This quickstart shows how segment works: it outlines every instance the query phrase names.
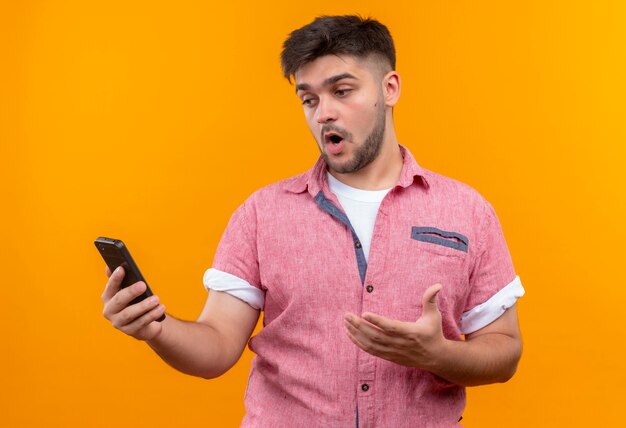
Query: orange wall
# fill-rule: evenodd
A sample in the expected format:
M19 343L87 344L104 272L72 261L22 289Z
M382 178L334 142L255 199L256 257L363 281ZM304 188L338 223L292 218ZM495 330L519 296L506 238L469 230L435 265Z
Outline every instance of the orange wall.
M237 426L243 414L242 400L251 353L224 377L210 382L181 375L159 361L148 347L117 332L101 317L100 295L105 282L104 267L91 241L100 235L124 238L153 288L173 315L196 318L205 300L202 278L231 212L257 187L306 170L318 155L293 90L280 74L278 57L285 34L320 14L369 13L388 25L396 40L404 93L395 111L399 137L424 166L469 183L490 200L500 216L517 269L528 292L518 306L526 347L517 376L507 384L469 389L466 427L618 426L622 420L625 382L622 308L626 297L623 274L625 199L626 8L623 2L550 1L502 2L437 1L431 2L318 1L307 4L284 0L267 2L223 2L217 6L201 1L5 1L0 4L0 170L1 193L0 426L98 427Z

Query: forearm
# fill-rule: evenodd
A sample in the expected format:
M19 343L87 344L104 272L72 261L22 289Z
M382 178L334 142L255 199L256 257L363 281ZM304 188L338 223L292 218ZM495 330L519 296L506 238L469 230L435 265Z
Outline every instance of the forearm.
M228 370L237 360L242 351L233 349L233 346L226 343L216 329L204 323L179 320L168 314L163 324L161 333L155 338L146 342L167 364L180 371L192 375L207 378L213 378L219 376Z
M491 333L475 337L467 341L446 340L443 344L441 349L432 359L432 365L425 369L453 383L465 386L474 386L492 383L505 382L511 378L515 373L522 349L521 338L499 333Z

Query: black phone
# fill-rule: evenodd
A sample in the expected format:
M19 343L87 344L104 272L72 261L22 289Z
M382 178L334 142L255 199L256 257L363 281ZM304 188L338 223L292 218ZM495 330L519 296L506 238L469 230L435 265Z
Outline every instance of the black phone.
M146 289L144 293L129 302L129 306L137 303L153 295L151 290L133 259L128 249L121 240L102 237L98 237L94 242L98 250L112 273L119 266L124 267L125 275L120 287L125 288L139 281L146 283ZM166 318L164 313L157 321L162 321Z

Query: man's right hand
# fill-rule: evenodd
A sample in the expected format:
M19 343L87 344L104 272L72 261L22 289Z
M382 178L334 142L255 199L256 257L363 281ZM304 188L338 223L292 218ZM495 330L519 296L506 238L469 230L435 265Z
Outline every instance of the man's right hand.
M159 297L154 295L138 303L128 306L129 302L144 292L147 285L141 281L123 289L119 288L125 273L121 266L112 273L107 266L106 273L109 279L102 295L104 305L103 316L111 322L114 327L137 339L145 341L155 339L161 332L163 323L155 321L165 313L165 307L159 303Z

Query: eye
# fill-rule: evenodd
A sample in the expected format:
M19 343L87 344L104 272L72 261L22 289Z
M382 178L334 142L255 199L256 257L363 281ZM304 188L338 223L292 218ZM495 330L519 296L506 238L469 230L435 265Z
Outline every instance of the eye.
M310 106L314 105L315 101L315 98L311 97L306 97L302 99L302 105L311 107Z
M335 95L339 97L343 97L347 95L353 89L349 88L340 88L342 89L338 89L335 91Z

